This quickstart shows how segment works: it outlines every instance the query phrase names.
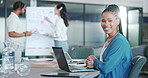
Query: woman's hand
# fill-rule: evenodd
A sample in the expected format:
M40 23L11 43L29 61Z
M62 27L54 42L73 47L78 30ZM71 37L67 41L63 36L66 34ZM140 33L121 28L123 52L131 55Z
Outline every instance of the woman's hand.
M50 35L47 33L41 35L48 36Z
M89 68L94 68L93 63L94 63L94 59L96 59L96 57L92 55L91 55L87 57L86 62L86 66Z
M44 21L45 20L50 23L52 23L50 19L48 17L44 17Z

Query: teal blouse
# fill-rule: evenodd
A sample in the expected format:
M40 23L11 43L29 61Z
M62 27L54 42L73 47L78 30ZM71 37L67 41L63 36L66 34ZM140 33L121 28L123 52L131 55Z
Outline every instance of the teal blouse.
M103 57L103 61L102 63L99 59L95 59L94 62L94 64L93 64L96 69L100 71L100 76L99 74L98 78L128 78L129 73L131 69L132 53L132 52L129 42L127 40L122 34L118 33L112 40L108 46L103 54L102 59Z

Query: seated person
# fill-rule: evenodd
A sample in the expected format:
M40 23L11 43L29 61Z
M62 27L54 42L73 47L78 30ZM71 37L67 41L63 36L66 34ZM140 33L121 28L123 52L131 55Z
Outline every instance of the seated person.
M102 13L102 20L101 24L102 28L104 31L108 36L107 40L104 45L100 54L100 59L97 59L95 56L91 55L86 59L86 64L88 68L94 68L100 71L98 78L128 78L128 76L132 66L131 62L132 60L132 51L129 43L127 39L123 36L121 27L121 23L120 19L119 12L120 11L118 6L116 5L109 5Z

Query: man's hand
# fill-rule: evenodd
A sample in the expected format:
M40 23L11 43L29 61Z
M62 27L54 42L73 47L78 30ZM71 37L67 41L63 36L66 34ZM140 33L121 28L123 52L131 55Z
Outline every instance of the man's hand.
M41 35L48 36L50 35L47 33Z
M32 32L24 32L25 36L31 36L32 34Z

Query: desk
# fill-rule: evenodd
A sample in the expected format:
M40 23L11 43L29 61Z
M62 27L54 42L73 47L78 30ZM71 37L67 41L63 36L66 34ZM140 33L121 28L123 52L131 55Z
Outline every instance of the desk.
M67 72L62 70L58 67L57 63L53 64L55 63L51 63L55 66L49 67L37 67L39 68L35 67L32 67L30 72L28 76L23 77L19 76L16 72L13 76L8 77L11 78L46 78L48 77L44 77L40 76L41 73L45 73L56 72ZM82 73L87 73L84 78L92 78L98 75L99 73L100 72L96 70L93 72L81 72ZM49 78L53 78L55 77L51 77ZM58 78L59 78L59 77L58 76ZM62 76L62 78L63 78L63 77ZM80 73L80 72L79 72L79 73Z

